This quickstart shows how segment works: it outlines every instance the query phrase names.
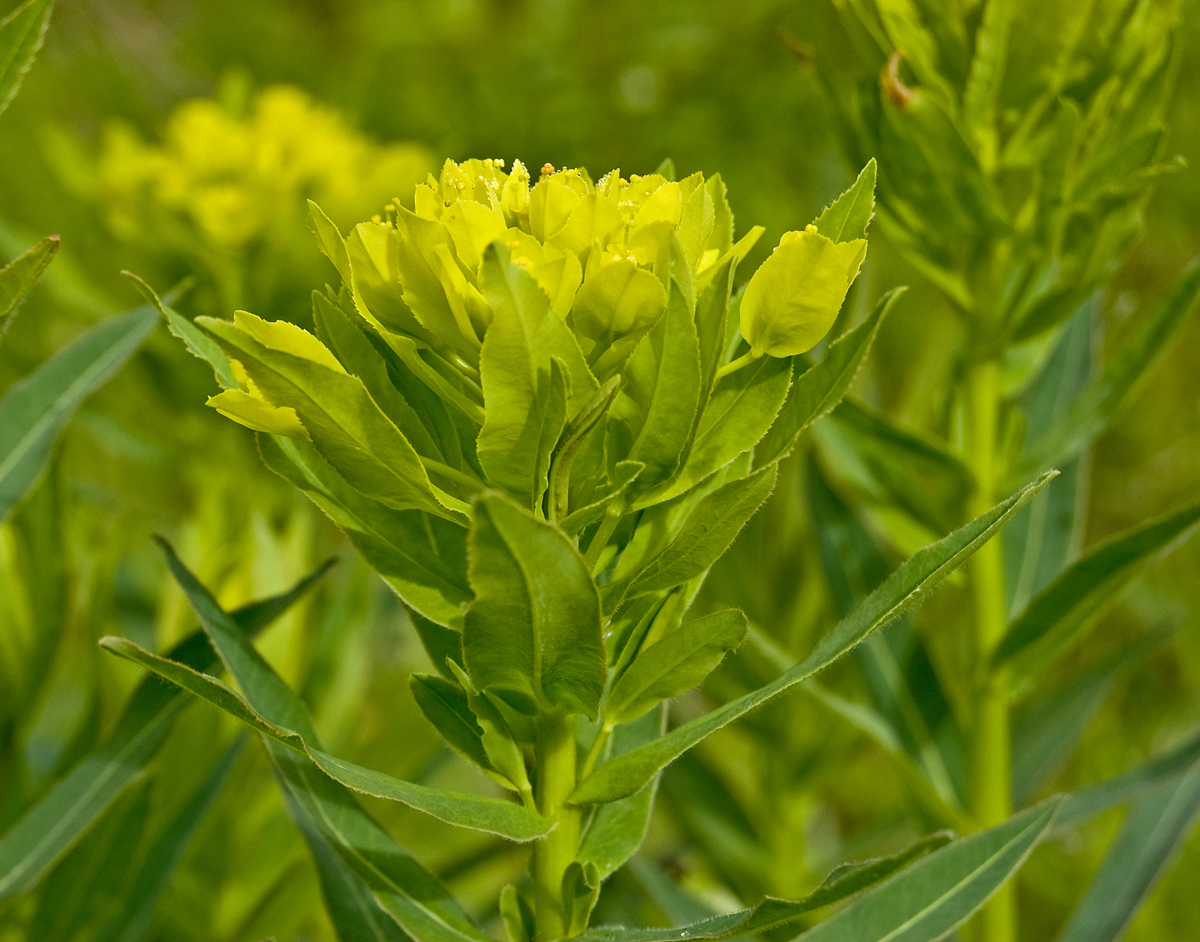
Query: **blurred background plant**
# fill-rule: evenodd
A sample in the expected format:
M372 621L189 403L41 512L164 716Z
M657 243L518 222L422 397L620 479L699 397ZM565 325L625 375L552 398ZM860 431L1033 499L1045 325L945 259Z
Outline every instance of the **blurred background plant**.
M864 318L868 301L893 284L911 283L856 384L857 404L819 425L817 448L792 458L774 498L708 582L705 602L741 605L783 650L798 654L892 564L963 517L971 486L959 455L965 351L1004 349L1002 460L1007 465L1068 402L1038 376L1086 382L1125 351L1200 245L1200 184L1192 170L1148 180L1138 170L1176 152L1197 163L1198 11L1182 4L1170 55L1157 56L1172 9L1160 3L1013 4L1025 42L1008 44L1014 61L980 98L994 119L964 133L950 118L967 113L964 39L980 26L977 4L958 33L910 13L812 0L680 3L388 0L175 4L136 0L78 0L60 5L41 57L0 125L0 260L14 258L54 230L64 246L2 340L1 390L102 317L138 303L118 271L131 268L162 290L192 274L197 285L175 305L189 317L245 306L268 318L306 319L309 290L335 278L303 223L303 197L314 195L341 225L381 209L440 157L483 155L647 173L670 155L681 172L722 173L737 217L767 225L749 271L782 233L813 217L870 155L880 158L880 235L834 335ZM0 835L79 759L105 742L137 673L96 653L95 639L116 632L162 650L193 628L146 537L164 531L228 607L282 591L335 551L342 562L264 635L264 651L313 706L323 738L341 754L403 776L452 783L461 772L417 716L403 677L425 663L405 614L321 517L261 467L249 438L202 406L212 375L160 329L121 373L83 406L61 441L50 474L1 532L0 658L5 666ZM813 886L835 862L895 847L969 800L969 735L947 638L960 637L969 597L966 577L815 691L796 693L669 768L651 837L634 867L610 885L597 916L634 923L681 919L771 892L795 897ZM0 901L0 939L82 939L122 920L108 858L114 833L133 835L122 853L137 861L170 844L181 855L173 877L151 889L146 939L332 938L316 892L317 877L257 750L225 758L235 730L204 707L189 707L152 763L38 885ZM1197 723L1200 686L1200 550L1194 540L1152 565L1026 702L1033 704L1079 676L1069 711L1080 744L1027 767L1027 797L1108 778L1170 748ZM1047 562L1020 575L1022 555L1008 561L1014 615L1066 561L1110 535L1195 500L1200 432L1194 369L1200 336L1194 318L1059 485ZM1022 939L1052 938L1069 917L1123 821L1115 812L1037 852L1021 889ZM371 805L397 836L482 914L524 862L497 843L415 823L411 813ZM1132 188L1100 188L1107 229L1088 219L1071 231L1041 230L1046 159L1071 153L1103 165L1108 140L1114 181L1133 175ZM1128 939L1191 939L1200 934L1191 888L1200 876L1200 845L1193 837L1129 930ZM871 703L894 724L912 706L883 700L896 661L924 700L917 706L936 748L906 739L889 751L844 702ZM1016 316L1018 292L995 288L995 253L1004 242L1031 273L1022 285L1083 288ZM707 684L704 697L721 701L771 667L766 637ZM1053 43L1071 30L1047 18L1077 6L1085 29L1074 58ZM935 189L906 163L914 150L955 164ZM1095 266L1072 270L1064 246L1107 240ZM1129 98L1164 63L1156 112ZM1077 149L1057 151L1048 133L1074 119ZM379 740L382 716L412 732L403 744ZM1137 121L1088 124L1102 102ZM188 842L188 811L214 825ZM316 127L323 146L296 147L300 129ZM1016 721L1016 737L1044 722L1034 711Z

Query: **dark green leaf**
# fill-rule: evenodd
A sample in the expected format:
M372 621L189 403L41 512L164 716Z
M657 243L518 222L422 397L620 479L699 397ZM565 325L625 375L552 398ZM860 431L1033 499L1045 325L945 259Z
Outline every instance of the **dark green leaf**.
M598 596L584 558L557 528L538 520L497 494L483 496L474 504L471 538L471 583L476 595L464 619L463 642L465 664L477 689L494 693L522 712L562 709L595 718L606 678Z
M482 768L492 768L482 742L483 732L469 706L467 695L462 689L442 677L419 674L412 674L409 683L414 699L424 715L453 749L465 758Z
M687 722L660 739L600 766L578 786L571 799L575 804L600 803L627 796L644 786L661 768L713 732L812 675L858 644L869 634L913 605L985 542L1053 477L1048 474L950 535L926 547L905 562L847 618L842 620L804 659L769 684L696 719Z
M33 487L43 472L58 434L78 405L103 384L129 359L153 329L157 321L157 313L151 305L146 305L130 313L102 321L11 386L0 400L0 521L4 520Z

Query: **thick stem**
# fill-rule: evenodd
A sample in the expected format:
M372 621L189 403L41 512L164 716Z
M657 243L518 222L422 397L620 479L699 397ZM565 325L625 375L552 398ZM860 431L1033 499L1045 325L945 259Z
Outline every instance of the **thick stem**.
M999 534L983 545L972 557L969 568L974 628L971 640L975 712L971 748L971 810L977 826L982 829L999 824L1011 815L1011 742L1008 680L1004 673L990 670L991 657L1007 626L1002 545ZM999 363L993 358L973 364L967 378L968 456L977 484L971 502L971 517L976 517L990 510L996 499L997 472L995 448L997 439L999 408ZM977 926L979 942L1016 942L1016 899L1012 882L1003 886L981 912Z
M574 716L541 716L537 722L536 758L537 762L536 797L539 810L554 826L550 833L536 843L533 856L533 874L536 942L551 942L566 936L567 924L562 895L563 876L578 852L580 832L580 810L565 803L576 786L576 737Z

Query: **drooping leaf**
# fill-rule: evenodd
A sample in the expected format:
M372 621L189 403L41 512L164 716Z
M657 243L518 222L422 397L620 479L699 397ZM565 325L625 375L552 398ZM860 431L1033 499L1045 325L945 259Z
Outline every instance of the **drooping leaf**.
M409 685L414 699L424 715L437 730L449 746L465 758L482 768L491 768L483 743L483 732L470 708L467 695L461 688L442 677L419 674L412 674Z
M570 799L575 804L601 803L630 795L648 782L657 771L707 736L812 675L855 646L870 633L910 607L983 544L1053 476L1049 473L950 535L921 550L903 564L847 618L842 620L805 658L774 681L696 719L683 724L654 742L603 764L582 781Z
M53 7L53 0L26 0L0 22L0 114L7 107L17 92L24 76L31 66L35 57L43 42Z
M821 360L794 379L787 399L770 429L755 450L755 465L762 466L781 459L789 454L803 431L841 402L871 347L883 319L905 289L895 289L882 297L872 312L861 324L844 334L831 344Z
M665 942L700 939L716 940L768 930L795 922L807 912L836 901L886 877L883 882L853 904L798 937L809 942L934 942L944 937L980 907L1021 865L1048 827L1058 803L1049 802L1022 813L996 827L947 844L944 835L935 835L932 841L878 865L848 872L801 900L766 899L753 908L703 920L688 926L659 929L594 928L581 937L588 942Z
M102 321L11 386L0 400L0 521L4 520L34 486L44 470L59 433L79 404L109 379L133 354L157 323L157 313L151 305L146 305L129 313Z
M107 742L82 760L44 795L0 840L0 901L36 881L93 826L111 805L137 777L162 744L176 715L191 700L185 693L150 676L136 688ZM248 605L230 616L248 637L254 637L314 585L331 564L330 560L283 594ZM210 673L221 664L205 634L199 630L174 647L167 656L173 660Z
M1132 399L1200 296L1200 262L1194 262L1150 315L1134 336L1124 343L1119 352L1099 376L1085 387L1062 420L1026 448L1015 474L1018 479L1077 454L1081 447L1103 430L1124 405Z
M279 677L190 571L186 569L165 541L160 541L172 570L223 662L246 694L249 703L225 684L194 669L151 654L125 639L110 637L101 640L102 646L149 669L182 688L210 702L275 741L307 756L325 773L353 790L401 802L456 825L491 832L517 840L529 840L546 832L548 826L537 814L507 801L463 795L405 782L345 761L324 752L301 700Z
M873 157L866 164L851 187L825 208L814 223L819 232L836 243L848 242L866 237L868 226L874 214L874 194L876 179L876 162Z
M1057 942L1117 942L1181 846L1188 838L1200 809L1200 762L1196 762L1184 774L1160 783L1140 798L1128 812L1120 830L1088 888L1059 937Z
M57 236L49 236L25 253L0 270L0 335L8 328L9 318L28 294L58 251L61 239Z
M699 685L724 657L741 643L749 629L745 615L736 609L729 609L689 622L656 643L642 649L630 666L615 683L605 702L604 718L606 724L613 725L631 722L661 701L671 699Z
M471 583L476 597L467 609L463 631L464 661L477 689L493 692L521 712L531 713L536 709L561 709L595 718L606 678L598 596L585 560L557 528L536 519L500 495L483 495L474 505L471 538Z
M994 663L999 664L1026 655L1053 653L1077 638L1080 631L1112 602L1121 589L1163 551L1192 532L1200 521L1200 502L1173 514L1149 522L1113 537L1096 547L1069 568L1033 601L1011 625L995 652Z

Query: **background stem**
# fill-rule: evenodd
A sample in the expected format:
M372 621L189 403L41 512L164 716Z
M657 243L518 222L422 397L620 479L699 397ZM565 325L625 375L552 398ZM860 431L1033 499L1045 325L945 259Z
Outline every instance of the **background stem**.
M1003 673L989 670L990 659L1006 628L1006 603L1001 536L996 535L979 549L969 564L974 623L971 638L975 711L971 747L971 810L977 827L981 829L1000 824L1011 815L1011 740L1007 679ZM993 358L972 364L967 377L968 459L977 480L969 515L974 518L988 511L996 501L996 446L999 408L999 362ZM1002 887L981 912L976 929L979 942L1016 942L1016 889L1011 881Z

